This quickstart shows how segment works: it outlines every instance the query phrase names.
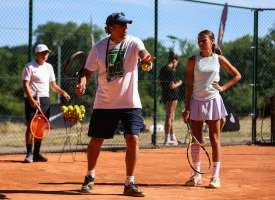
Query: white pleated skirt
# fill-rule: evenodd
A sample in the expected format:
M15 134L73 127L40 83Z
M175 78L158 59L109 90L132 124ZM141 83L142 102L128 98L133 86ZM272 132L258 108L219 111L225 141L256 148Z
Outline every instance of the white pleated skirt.
M220 94L217 94L215 98L209 100L201 101L194 99L191 100L190 117L191 120L201 121L212 120L217 120L226 117L228 114L225 107L224 103Z

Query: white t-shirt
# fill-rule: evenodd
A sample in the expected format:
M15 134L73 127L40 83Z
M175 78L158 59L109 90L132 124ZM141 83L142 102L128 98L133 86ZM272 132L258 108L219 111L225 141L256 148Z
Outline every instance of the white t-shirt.
M196 62L195 63L194 73L193 94L193 98L200 101L209 100L215 98L219 93L219 91L212 86L213 81L219 81L220 79L220 68L219 57L218 55L213 53L211 56L207 57L202 57L198 54L195 58Z
M91 50L88 56L86 63L85 68L90 71L96 71L98 74L98 85L94 105L93 107L96 109L111 109L134 108L142 108L141 103L138 91L138 67L137 65L140 51L145 50L144 44L140 39L133 36L128 36L123 40L123 44L121 47L121 42L117 44L108 38L110 37L105 38L96 44ZM108 55L106 54L108 41L109 40ZM106 64L111 67L106 68ZM116 60L117 57L122 59ZM112 77L108 80L107 79L108 77ZM108 70L112 72L107 73ZM117 65L114 63L118 63Z
M22 79L30 81L30 88L32 96L47 97L49 97L49 83L56 80L55 77L54 71L52 65L46 62L44 64L40 65L38 64L34 61L31 62L26 64L23 70L22 75ZM25 92L24 94L25 98L27 96Z

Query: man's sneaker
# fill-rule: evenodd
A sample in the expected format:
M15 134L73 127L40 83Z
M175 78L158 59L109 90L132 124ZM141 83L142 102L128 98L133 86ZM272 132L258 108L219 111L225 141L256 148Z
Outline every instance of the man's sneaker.
M47 162L48 160L46 157L40 154L33 156L33 162Z
M198 174L191 176L185 183L186 186L192 186L194 187L202 184L202 176Z
M32 154L28 155L27 154L23 162L26 163L32 163L33 161Z
M130 185L126 185L124 186L124 190L123 194L127 196L142 197L146 196L145 195L142 191L138 190L138 188L136 184L132 183L128 184Z
M208 186L210 188L220 188L221 187L220 180L220 179L216 177L212 177L210 180L210 182Z
M84 179L84 183L83 183L81 188L81 192L86 193L90 193L94 184L94 182L95 178L89 175L88 175L87 176L86 175Z

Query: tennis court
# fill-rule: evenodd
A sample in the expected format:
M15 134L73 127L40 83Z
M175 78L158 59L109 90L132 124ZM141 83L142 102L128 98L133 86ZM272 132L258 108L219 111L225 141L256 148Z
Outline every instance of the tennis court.
M223 199L275 199L275 193L274 189L275 179L275 148L265 146L241 145L239 146L224 146L222 149L222 170L221 175L222 187L219 189L210 189L206 188L208 181L208 175L204 175L204 184L200 187L193 188L184 186L184 183L191 173L191 171L187 163L185 154L186 148L182 147L173 148L145 149L140 150L140 156L136 171L137 181L141 188L146 194L145 199L151 200L158 199L168 200L169 199ZM75 162L71 153L64 154L59 162L59 154L47 154L50 162L44 163L38 163L26 164L22 163L23 155L1 155L0 158L0 199L30 200L35 199L43 200L49 199L53 200L70 199L78 200L91 199L128 199L132 198L121 195L124 181L124 151L119 151L115 152L103 151L98 161L97 170L97 177L94 189L92 194L84 195L79 193L80 186L82 182L83 177L86 172L86 157L85 153L77 153Z

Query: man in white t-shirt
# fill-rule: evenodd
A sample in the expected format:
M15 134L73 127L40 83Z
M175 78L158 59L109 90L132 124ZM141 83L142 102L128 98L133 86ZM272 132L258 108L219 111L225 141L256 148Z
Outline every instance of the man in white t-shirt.
M26 147L27 151L24 163L39 162L46 162L47 158L40 154L41 139L34 139L34 149L32 153L33 143L33 137L30 130L30 123L39 105L43 112L48 119L50 115L50 110L49 87L55 92L63 96L66 100L70 100L70 96L56 84L56 81L54 71L52 65L46 62L48 58L50 50L48 48L45 44L38 44L35 48L35 59L29 63L26 64L23 70L22 75L24 93L25 101L25 105L26 127L27 125L26 134Z
M126 156L126 179L123 194L129 196L139 196L143 197L144 193L140 191L135 183L134 172L139 146L139 142L138 138L140 131L143 127L143 119L141 109L142 108L138 90L138 61L139 59L149 67L148 71L152 69L152 61L153 59L146 49L142 41L138 38L133 36L127 35L127 24L131 24L132 20L127 19L123 13L113 13L107 17L105 30L110 36L99 41L91 50L88 56L85 67L84 74L76 88L77 95L80 95L84 93L87 83L91 76L96 73L98 81L98 85L88 134L91 138L88 148L88 171L81 189L82 192L90 192L94 183L95 177L95 167L98 156L100 152L100 148L104 140L113 138L118 122L121 121L124 127L124 133L127 147Z

